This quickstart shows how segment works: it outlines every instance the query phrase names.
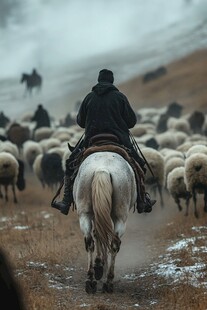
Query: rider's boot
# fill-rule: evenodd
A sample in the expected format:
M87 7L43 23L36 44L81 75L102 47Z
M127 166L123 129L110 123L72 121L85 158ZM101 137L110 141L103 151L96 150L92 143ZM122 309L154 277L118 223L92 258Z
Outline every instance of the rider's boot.
M65 215L67 215L69 212L70 207L73 202L73 195L71 186L70 177L69 176L65 176L64 181L64 192L62 201L56 202L58 201L54 201L51 205L53 207L57 209L62 213Z
M153 206L156 202L156 200L151 200L149 193L145 192L144 197L144 199L141 199L138 194L137 201L137 209L138 213L144 213L142 212L148 213L152 211L152 208Z

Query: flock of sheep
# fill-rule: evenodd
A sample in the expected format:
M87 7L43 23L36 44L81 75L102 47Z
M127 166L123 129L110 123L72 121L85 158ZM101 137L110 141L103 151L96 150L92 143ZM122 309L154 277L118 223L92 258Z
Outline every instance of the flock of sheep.
M169 113L169 107L157 109L151 108L140 109L138 113L138 121L136 126L130 130L142 153L153 171L154 178L148 168L145 177L146 189L155 195L159 195L159 202L162 208L167 204L164 198L164 194L172 197L179 210L182 211L181 200L185 202L186 207L185 214L188 215L189 204L191 200L193 201L195 217L198 217L197 200L198 195L202 194L204 198L203 210L207 213L207 115L203 114L203 122L198 124L194 127L191 122L192 114L181 115L182 113L175 115ZM47 186L55 193L63 179L66 160L70 153L68 146L68 141L71 145L75 145L83 134L83 130L77 125L66 127L61 125L61 121L53 120L51 127L43 127L39 128L34 131L35 124L30 120L30 114L17 121L9 123L6 128L0 128L0 198L8 200L8 187L11 186L13 193L13 201L17 204L16 189L20 191L27 189L26 182L28 177L35 176L40 183L42 189ZM163 115L167 115L165 129L158 131L158 124ZM75 114L71 116L75 119ZM10 130L15 126L15 130Z

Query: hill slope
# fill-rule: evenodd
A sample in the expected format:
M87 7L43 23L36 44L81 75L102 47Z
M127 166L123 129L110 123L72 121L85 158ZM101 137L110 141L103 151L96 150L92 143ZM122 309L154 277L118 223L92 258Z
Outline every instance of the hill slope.
M184 58L174 62L166 66L167 74L146 83L142 83L142 77L138 77L130 80L120 85L119 88L128 98L135 109L146 107L162 107L174 101L178 102L184 106L184 114L196 109L204 112L205 114L207 111L207 50L200 50Z

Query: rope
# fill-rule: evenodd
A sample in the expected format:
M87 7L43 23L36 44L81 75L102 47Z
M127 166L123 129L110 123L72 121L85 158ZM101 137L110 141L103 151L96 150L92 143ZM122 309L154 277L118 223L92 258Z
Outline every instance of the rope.
M139 152L144 160L153 177L155 179L156 179L154 174L150 166L141 150L138 145L134 137L130 131L129 130L130 137L132 141L132 143L136 150L139 151Z

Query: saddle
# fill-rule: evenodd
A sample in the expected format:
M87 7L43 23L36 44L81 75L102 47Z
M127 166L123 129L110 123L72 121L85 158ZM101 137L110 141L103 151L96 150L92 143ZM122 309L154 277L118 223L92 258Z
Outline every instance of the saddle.
M145 192L144 177L144 173L140 166L134 159L130 154L130 150L124 146L119 144L119 140L118 137L112 134L99 134L90 139L89 143L89 147L81 150L74 161L72 163L73 173L70 177L70 190L72 191L73 184L78 172L80 166L83 161L90 155L96 152L102 152L106 151L110 152L115 152L121 156L129 163L133 170L135 175L137 194L143 201L144 199ZM52 201L53 203L59 194L64 184L64 179ZM75 209L75 205L73 204L73 205Z
M98 134L90 138L89 143L89 147L91 146L98 145L109 144L109 142L111 142L119 144L119 140L117 136L112 134L105 133L103 134Z
M144 173L140 166L129 153L129 149L124 146L119 144L119 140L118 137L112 134L100 134L91 138L89 142L89 147L84 150L81 156L81 162L85 160L88 156L96 152L102 152L106 151L111 152L109 151L114 152L120 155L121 156L129 163L133 170L135 174L136 183L137 187L138 194L143 201L144 199L145 190L144 179Z

